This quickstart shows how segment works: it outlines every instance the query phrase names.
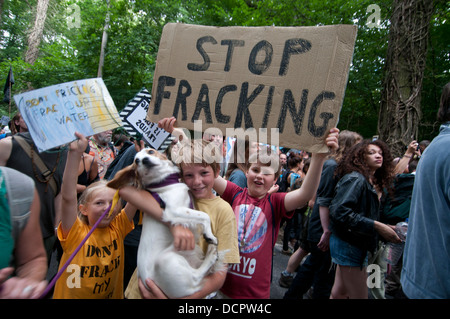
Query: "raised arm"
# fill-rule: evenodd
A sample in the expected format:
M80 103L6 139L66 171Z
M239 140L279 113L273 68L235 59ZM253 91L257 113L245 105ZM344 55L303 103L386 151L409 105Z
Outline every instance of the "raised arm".
M213 189L220 195L222 195L225 191L227 185L227 181L222 177L219 174L219 176L215 178L214 183Z
M320 180L323 164L327 156L327 153L313 153L311 160L310 167L307 173L301 188L297 189L286 194L285 200L284 204L287 211L291 211L299 207L307 205L308 201L313 198L317 190ZM338 138L339 130L336 128L332 128L325 141L327 146L331 149L338 149Z
M63 180L61 190L61 225L63 236L67 235L77 218L77 197L76 188L78 177L78 172L79 164L81 160L81 156L88 144L88 140L83 134L75 133L77 140L73 141L69 146L69 152L68 152L66 164L63 176Z
M417 141L413 140L409 145L405 154L401 157L399 161L396 165L394 170L394 174L402 174L408 166L409 162L410 162L412 157L416 154L420 155L420 151L416 151L416 149L418 145Z

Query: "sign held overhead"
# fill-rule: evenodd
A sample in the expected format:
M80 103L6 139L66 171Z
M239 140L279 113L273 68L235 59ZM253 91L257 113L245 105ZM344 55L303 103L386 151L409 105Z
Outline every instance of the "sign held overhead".
M339 25L312 27L214 27L169 23L164 28L159 48L152 92L153 97L147 115L147 120L155 122L164 117L176 116L179 127L193 129L195 120L201 120L204 128L213 127L221 129L226 135L226 129L266 129L269 135L272 128L279 128L279 146L303 149L312 152L328 152L324 140L329 130L337 124L346 86L358 27L350 25Z
M34 143L40 152L74 141L76 131L88 136L119 127L122 123L114 103L102 79L98 77L59 84L19 94L14 96L15 101L27 126Z
M150 122L146 120L146 116L151 98L151 94L144 87L132 100L128 102L124 109L120 112L120 116L124 124L123 126L129 134L135 137L141 135L145 142L151 147L160 151L164 151L167 147L171 145L173 138L169 133L162 129L157 127L157 123Z

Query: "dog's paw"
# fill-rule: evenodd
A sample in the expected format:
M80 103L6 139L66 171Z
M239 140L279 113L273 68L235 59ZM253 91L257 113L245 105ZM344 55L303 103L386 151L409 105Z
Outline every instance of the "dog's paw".
M203 236L204 238L208 244L218 245L218 241L216 237L211 237L213 238L207 237L204 233Z

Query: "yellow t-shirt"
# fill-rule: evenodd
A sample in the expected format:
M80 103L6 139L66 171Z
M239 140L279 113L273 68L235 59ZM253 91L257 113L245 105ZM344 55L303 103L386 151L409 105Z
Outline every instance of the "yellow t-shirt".
M230 205L220 197L216 197L212 199L194 199L195 208L208 214L211 221L212 232L218 240L218 252L228 250L224 258L224 263L240 263L240 259L237 236L236 222L234 213ZM138 286L137 268L133 274L129 282L125 292L125 297L128 299L142 299ZM199 245L206 254L208 244L201 236Z
M197 210L207 213L210 216L212 233L218 238L218 251L229 250L225 255L224 263L235 263L240 263L236 224L235 216L231 207L228 203L218 196L212 199L195 199L194 203ZM206 254L208 244L207 243L202 236L199 245Z
M66 269L56 283L53 298L58 299L123 299L124 248L124 238L134 227L123 210L111 222L108 227L100 228L96 228ZM74 251L92 228L77 218L65 239L62 235L61 225L59 225L57 234L64 252L60 262L60 266L64 265Z

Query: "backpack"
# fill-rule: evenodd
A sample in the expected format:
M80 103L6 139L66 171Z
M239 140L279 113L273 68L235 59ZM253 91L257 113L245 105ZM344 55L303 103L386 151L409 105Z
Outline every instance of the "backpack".
M291 173L295 173L291 170L282 175L282 176L281 180L279 184L279 188L278 192L287 192L287 190L290 186L289 181L288 183L288 178Z
M13 248L19 237L22 231L25 227L28 221L30 214L30 208L34 195L34 181L28 176L16 170L6 167L0 167L0 210L2 214L8 214L2 217L9 225L3 225L9 234L4 232L2 235L2 249L9 247ZM11 253L10 265L14 265L14 255Z

